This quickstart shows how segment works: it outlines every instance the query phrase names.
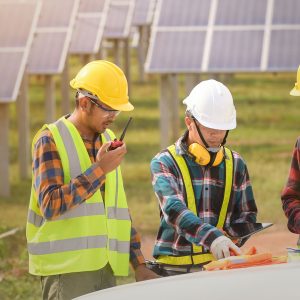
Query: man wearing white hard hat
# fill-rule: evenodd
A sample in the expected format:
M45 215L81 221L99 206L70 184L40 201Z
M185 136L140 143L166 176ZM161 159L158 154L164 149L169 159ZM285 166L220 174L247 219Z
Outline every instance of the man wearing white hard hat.
M166 276L202 270L202 266L213 260L241 254L241 249L226 235L231 232L231 224L240 223L256 223L257 210L247 168L244 160L238 153L225 147L226 139L229 131L236 128L236 112L232 96L228 88L220 82L213 80L205 80L194 87L190 94L183 102L186 106L185 122L187 130L175 143L156 155L151 162L152 182L154 190L159 202L160 212L160 224L154 248L153 254L161 274ZM239 245L246 241L239 240Z
M282 203L284 212L288 219L288 228L292 233L300 234L300 171L300 137L298 137L295 146L293 153L288 179L286 185L283 190L281 196ZM295 96L300 96L300 65L297 74L297 81L295 84L294 88L290 91L290 95ZM300 239L299 237L298 245L300 246Z

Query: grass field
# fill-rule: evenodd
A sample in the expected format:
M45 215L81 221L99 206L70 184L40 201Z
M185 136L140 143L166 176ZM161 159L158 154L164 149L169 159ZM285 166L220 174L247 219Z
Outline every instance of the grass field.
M286 221L281 208L280 193L286 181L291 155L295 141L300 131L300 99L287 95L294 84L296 74L237 74L226 77L222 74L219 79L227 84L233 94L237 111L238 128L230 133L227 144L233 149L241 153L247 163L259 211L258 220L273 222L285 227ZM155 234L158 223L158 215L157 202L152 191L149 164L152 157L160 150L159 141L159 112L158 108L159 90L159 77L152 75L146 83L139 83L136 64L133 63L133 84L131 101L135 106L135 110L131 114L122 113L112 128L119 135L129 115L134 118L126 137L128 153L122 167L128 200L135 227L143 234ZM11 196L7 198L0 198L0 233L12 228L19 227L20 231L14 236L0 240L0 299L39 299L40 291L39 280L27 275L27 254L25 246L24 228L26 221L27 207L29 199L31 180L20 180L18 173L17 148L17 130L16 107L13 103L10 107L11 122L9 139L10 151L10 170ZM30 120L31 136L43 125L44 115L44 99L42 82L36 78L30 78ZM80 67L79 62L75 59L71 59L71 73L75 74ZM180 88L180 102L185 97L184 89ZM184 130L183 123L184 108L181 104L182 131ZM60 108L60 93L57 87L57 104ZM133 281L132 277L119 283ZM61 114L58 108L57 118ZM182 86L184 78L180 78ZM209 78L206 74L203 79Z

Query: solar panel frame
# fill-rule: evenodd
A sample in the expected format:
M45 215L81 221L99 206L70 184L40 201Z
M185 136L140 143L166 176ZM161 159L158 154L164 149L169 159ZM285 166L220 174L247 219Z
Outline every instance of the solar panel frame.
M9 0L11 1L0 1L0 5L11 5L15 14L18 10L18 5L20 5L20 15L25 17L24 6L30 5L32 9L29 19L32 21L26 37L26 33L22 32L25 34L20 41L17 33L12 35L11 38L6 38L6 40L2 34L0 41L0 58L2 55L2 63L0 63L0 74L5 74L5 79L1 79L3 91L0 87L0 103L8 103L16 101L24 74L30 50L38 20L41 9L41 0L31 0L15 1ZM21 27L20 30L24 30L24 24L21 23L22 18L15 18L10 21L10 27L5 26L5 31L9 33L10 28L15 32L13 22L17 22L16 26ZM12 83L7 82L3 85L6 79L10 76ZM21 55L16 66L16 54ZM2 9L6 14L11 17L7 9ZM5 25L6 23L5 19L1 18L0 23L2 19ZM15 59L11 59L13 55Z
M74 54L95 54L99 52L101 43L103 37L104 29L108 12L109 0L80 0L79 12L77 18L75 22L73 34L72 35L69 53Z
M133 17L134 7L135 4L134 0L111 0L108 11L107 19L104 30L103 37L107 39L125 39L129 38L132 21ZM126 13L122 15L117 11L123 8L127 9ZM123 18L123 23L117 23Z
M250 2L246 0L214 0L206 1L206 6L202 7L201 16L196 20L193 16L197 16L197 8L190 9L190 1L184 3L189 9L185 10L179 0L158 0L157 8L153 23L149 49L145 64L146 73L193 73L220 72L224 73L245 72L271 72L278 71L283 72L294 71L299 63L300 43L300 19L299 15L300 7L300 0L254 0ZM162 31L173 34L173 30L179 32L206 31L206 38L204 42L204 51L199 53L202 58L201 68L183 66L181 61L171 66L166 64L160 57L165 50L166 45L158 49L157 39ZM246 56L240 55L239 63L232 53L226 53L230 50L223 51L223 47L233 47L225 38L223 43L215 41L220 39L220 33L228 37L239 36L235 43L241 52L247 50L250 57L247 63ZM175 43L167 47L189 48L192 52L193 44L183 45ZM251 38L258 39L252 43L243 37L243 33ZM159 69L155 60L160 60L161 64ZM188 50L182 50L185 54L189 56ZM246 42L251 49L245 48ZM165 6L166 2L169 6L167 10ZM229 62L231 54L233 62ZM259 38L254 31L259 32ZM276 43L276 38L282 40ZM288 43L290 47L281 44ZM177 13L172 10L177 8ZM250 53L252 48L255 53ZM224 64L220 63L223 58ZM160 19L163 15L165 19ZM236 51L235 55L240 54Z
M41 16L38 23L42 26L37 28L36 32L36 36L33 42L32 49L30 52L28 64L28 73L32 75L50 75L61 74L64 69L73 30L76 15L78 11L79 5L79 0L69 0L68 4L72 5L72 9L70 12L70 18L67 26L60 26L66 24L61 20L55 22L53 18L43 17L42 16L47 15L51 9L49 11L49 3L51 3L52 11L54 6L54 12L57 11L56 6L60 7L59 11L64 11L61 6L61 0L54 0L57 2L55 4L53 0L42 0L42 4ZM55 61L51 67L49 67L50 61L48 56L47 61L42 62L39 60L39 56L44 56L42 52L46 51L42 48L38 48L41 44L41 40L46 38L44 37L52 33L54 36L58 36L65 32L65 39L63 45L60 49L60 57ZM61 19L65 19L63 14L60 14ZM66 4L68 2L66 0L62 3ZM55 48L52 44L51 49ZM55 24L59 24L59 26L54 26ZM49 20L48 24L45 20ZM58 40L58 38L54 38L54 40ZM46 69L45 66L49 66Z

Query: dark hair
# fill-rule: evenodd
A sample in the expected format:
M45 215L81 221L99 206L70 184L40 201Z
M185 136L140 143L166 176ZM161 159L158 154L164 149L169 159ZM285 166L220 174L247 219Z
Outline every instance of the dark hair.
M185 115L190 118L192 119L193 118L193 114L188 110L186 110Z

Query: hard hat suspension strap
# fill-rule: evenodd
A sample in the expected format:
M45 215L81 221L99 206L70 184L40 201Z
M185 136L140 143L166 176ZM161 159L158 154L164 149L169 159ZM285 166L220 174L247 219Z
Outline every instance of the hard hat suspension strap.
M229 130L227 130L223 140L221 144L221 146L224 146L226 144L226 140L229 132Z
M192 118L195 124L198 134L200 138L204 144L206 148L209 148L209 146L205 140L202 134L200 129L197 124L195 117L192 116Z

